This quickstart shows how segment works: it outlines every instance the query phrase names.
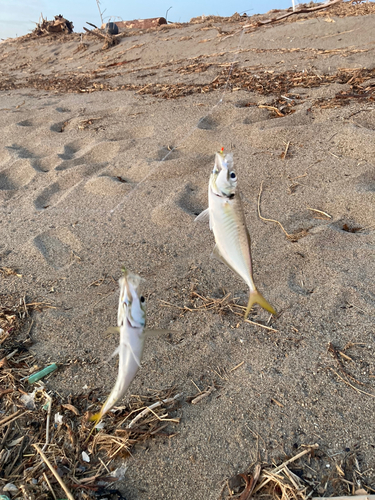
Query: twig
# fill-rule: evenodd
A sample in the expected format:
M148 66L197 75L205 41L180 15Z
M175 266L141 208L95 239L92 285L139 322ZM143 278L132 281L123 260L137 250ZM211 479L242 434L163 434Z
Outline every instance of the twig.
M43 476L52 494L54 498L54 500L57 500L57 498L51 485L47 476L45 472L43 472Z
M282 154L281 158L285 160L286 159L286 155L287 155L290 144L290 141L288 141L288 144L287 142L285 150Z
M273 332L277 332L279 331L271 327L258 323L248 319L245 319L244 322L255 325ZM235 311L232 311L234 314L239 316L243 316L243 314ZM246 309L246 307L238 305L235 306L244 310Z
M266 218L261 215L260 208L260 204L261 196L263 188L263 182L262 180L260 187L258 198L258 212L259 218L265 221L273 222L278 224L281 228L284 233L287 237L287 238L291 239L294 237L293 236L287 233L283 226L279 221L272 219Z
M312 12L328 8L335 4L342 2L344 0L333 0L330 2L325 4L310 8L304 8L293 11L283 15L277 18L270 19L265 21L258 21L257 24L259 26L276 22L291 16L295 14ZM243 27L243 28L250 27L253 25L248 25Z
M373 398L375 398L375 395L373 394L368 393L357 388L349 382L347 381L342 377L334 370L332 368L328 367L335 375L341 379L344 383L352 388L358 392L369 396Z
M308 453L311 453L311 451L319 448L319 444L315 444L310 446L306 449L290 459L289 459L285 462L272 471L272 477L273 476L279 472L286 467L286 466L295 461L303 456ZM256 492L265 486L268 482L272 480L271 476L270 476L262 482L255 488L254 493Z
M191 401L191 404L196 404L206 397L210 395L212 392L216 390L215 386L210 386L209 389L204 392L196 397Z
M6 417L0 421L0 427L1 427L6 424L8 424L21 417L28 412L21 413L20 414L21 410L19 410L14 413L13 414Z
M231 372L236 370L244 364L244 361L241 362L229 371L230 372Z
M45 450L49 443L49 431L51 412L52 402L52 398L46 392L46 395L45 395L48 402L48 406L46 424L46 440L42 450L43 451Z
M332 216L325 212L320 210L308 207L307 208L307 209L318 213L322 214L330 219L332 219Z
M240 476L244 479L246 483L246 487L239 498L239 500L250 500L255 487L259 479L260 474L261 470L261 465L259 464L258 463L255 467L252 477L249 478L249 476L245 474L240 474Z
M129 428L133 427L136 422L148 413L154 409L162 405L163 404L167 404L172 402L179 398L183 394L181 393L176 395L172 398L164 399L166 400L159 401L148 407L147 407L141 412L128 424L127 428Z
M64 491L67 496L68 500L74 500L74 498L62 480L60 476L50 462L44 453L37 444L35 444L31 445L35 448L40 455L43 460L51 471L54 476Z

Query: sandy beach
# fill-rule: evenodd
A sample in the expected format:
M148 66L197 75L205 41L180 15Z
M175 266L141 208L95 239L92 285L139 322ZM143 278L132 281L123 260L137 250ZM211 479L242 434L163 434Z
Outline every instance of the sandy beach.
M374 358L375 272L374 260L375 240L375 3L340 5L315 14L303 14L263 26L253 24L262 17L207 18L186 24L127 32L114 47L102 51L103 42L89 34L54 35L6 40L0 44L0 269L13 269L19 274L0 274L0 304L19 298L50 305L32 313L0 345L0 359L12 352L20 337L30 336L30 349L40 369L54 361L60 368L44 383L54 398L85 397L94 390L98 396L96 412L113 386L117 372L116 360L107 361L119 342L116 335L106 335L106 328L116 324L119 280L122 265L144 278L148 326L175 332L147 339L142 365L125 398L118 403L118 416L128 414L133 395L163 394L170 389L182 395L173 415L180 423L171 422L162 433L134 447L127 458L118 457L108 466L111 470L126 461L125 479L113 485L128 500L164 499L217 500L225 482L258 461L277 464L311 444L319 444L319 452L298 464L314 496L334 496L353 493L355 489L375 490L375 362ZM256 306L245 323L239 306L247 305L248 287L235 274L210 256L215 242L207 224L193 221L207 206L207 188L215 151L232 151L252 243L254 281L278 312L276 319ZM96 498L90 490L74 489L74 498ZM5 396L0 397L0 421L10 407ZM190 400L207 389L212 391L195 405ZM0 488L13 479L0 476ZM117 416L116 412L104 418L104 425ZM93 461L98 454L89 448Z

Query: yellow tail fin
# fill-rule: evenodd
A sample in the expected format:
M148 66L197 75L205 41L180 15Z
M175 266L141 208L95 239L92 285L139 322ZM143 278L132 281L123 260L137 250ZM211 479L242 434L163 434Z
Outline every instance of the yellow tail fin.
M94 414L88 419L91 421L95 422L96 425L100 420L101 420L102 416L101 412L99 412Z
M85 441L86 444L96 428L97 425L100 421L102 417L102 416L101 412L98 412L90 417L89 420L95 422L95 425L94 425Z
M245 314L244 319L247 319L248 316L252 307L255 303L259 304L262 308L266 310L272 314L275 315L277 314L276 311L262 295L259 291L255 290L250 292L249 300Z

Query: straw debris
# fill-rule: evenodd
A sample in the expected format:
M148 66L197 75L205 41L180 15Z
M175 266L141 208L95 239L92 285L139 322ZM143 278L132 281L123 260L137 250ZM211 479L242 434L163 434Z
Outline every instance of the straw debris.
M98 411L106 395L95 391L65 398L47 389L41 381L33 385L28 384L29 375L38 370L37 361L30 349L31 341L29 334L33 324L30 318L33 310L53 307L48 303L28 300L25 296L1 296L0 309L0 465L2 472L0 479L0 491L8 483L12 483L25 498L33 500L48 500L52 498L72 498L86 500L98 497L105 487L122 477L116 468L115 458L129 456L133 448L156 436L171 437L170 426L179 423L179 397L173 389L151 393L146 396L132 396L128 406L114 409L103 421L106 430L99 429L88 439L92 425L87 419L92 413ZM130 429L126 427L132 418L134 423Z

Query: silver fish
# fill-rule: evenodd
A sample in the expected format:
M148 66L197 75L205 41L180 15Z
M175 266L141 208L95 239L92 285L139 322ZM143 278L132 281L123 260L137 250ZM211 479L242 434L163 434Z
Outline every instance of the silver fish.
M117 380L108 398L99 412L89 419L98 423L107 412L114 406L116 402L122 398L135 376L140 366L146 334L145 330L146 318L145 298L139 294L139 287L141 280L139 276L128 272L124 269L124 275L119 279L120 293L118 311L118 327L110 330L115 330L120 332L120 344L112 356L119 354L119 366Z
M216 154L214 167L210 177L208 191L209 207L196 218L196 220L204 220L209 217L210 229L213 231L216 243L213 254L243 279L249 287L250 291L249 299L245 314L246 319L253 305L257 303L272 314L276 315L276 311L268 302L257 289L254 283L252 273L252 265L250 248L251 242L246 223L239 191L237 187L237 177L233 167L233 157L231 153L224 155L223 150Z

